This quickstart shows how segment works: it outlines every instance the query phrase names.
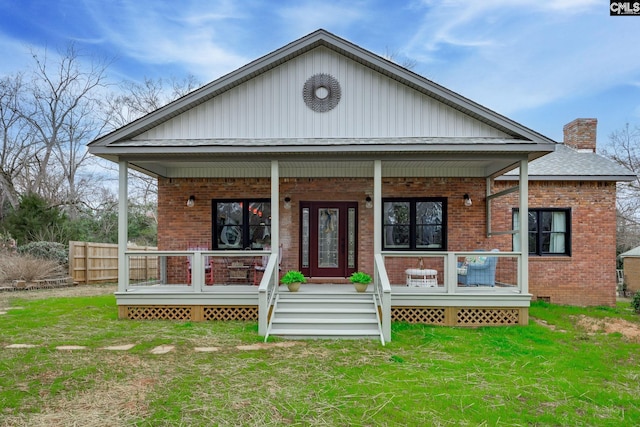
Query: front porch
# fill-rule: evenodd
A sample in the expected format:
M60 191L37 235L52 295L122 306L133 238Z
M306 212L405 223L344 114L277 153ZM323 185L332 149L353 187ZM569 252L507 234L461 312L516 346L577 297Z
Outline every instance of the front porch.
M383 253L375 257L374 281L366 291L373 296L378 309L382 333L386 342L391 340L391 323L395 321L451 326L524 325L528 324L528 309L531 297L520 282L521 254L514 252L489 252L467 251L463 252ZM120 319L166 319L192 321L223 320L258 320L260 336L266 335L278 295L289 291L279 284L278 254L255 251L161 251L155 252L129 251L125 253L127 263L126 280L121 283L116 296ZM495 257L497 261L494 286L466 286L459 283L459 264L471 255ZM321 299L323 295L356 294L351 284L330 284L326 283L310 283L302 286L299 293ZM437 283L433 286L408 286L403 272L415 266L417 262L437 272ZM158 265L156 277L140 277L135 265L145 258L152 258ZM221 268L232 266L246 266L246 275L243 280ZM191 282L170 283L180 277L176 269L192 268L192 272L181 277L191 277ZM262 269L263 259L267 261Z

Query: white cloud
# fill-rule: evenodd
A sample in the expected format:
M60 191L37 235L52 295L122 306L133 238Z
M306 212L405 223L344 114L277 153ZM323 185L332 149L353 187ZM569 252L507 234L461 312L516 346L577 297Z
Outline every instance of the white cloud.
M0 51L5 60L1 61L0 62L0 76L14 74L27 68L31 62L31 57L29 54L29 47L26 43L4 36L0 32Z
M247 63L250 59L231 50L228 46L228 35L240 33L240 29L234 26L234 21L242 16L241 12L234 9L234 2L228 1L214 3L206 3L206 8L199 2L169 2L139 1L118 3L119 8L118 17L114 17L114 11L112 2L86 2L87 8L102 36L102 43L109 43L119 55L145 64L160 65L175 64L200 78L208 80L219 76Z
M318 29L322 28L337 34L348 29L352 25L356 22L361 22L369 13L368 5L362 1L340 2L320 2L307 0L307 1L294 2L294 5L289 6L279 9L278 14L287 25L289 32L293 32L295 38L301 37Z
M608 88L624 79L640 76L640 56L630 54L626 41L640 38L640 26L632 22L610 17L606 8L591 0L559 0L550 2L497 0L478 2L466 2L455 0L442 4L427 2L422 24L406 48L407 54L425 62L424 73L437 82L504 114L537 107L562 99Z

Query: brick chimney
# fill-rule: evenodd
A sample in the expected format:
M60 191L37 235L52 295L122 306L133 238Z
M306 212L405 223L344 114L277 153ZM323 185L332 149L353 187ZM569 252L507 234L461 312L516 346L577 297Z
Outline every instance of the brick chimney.
M563 127L564 137L564 144L584 152L596 152L596 146L597 124L597 119L593 118L578 118L567 124Z

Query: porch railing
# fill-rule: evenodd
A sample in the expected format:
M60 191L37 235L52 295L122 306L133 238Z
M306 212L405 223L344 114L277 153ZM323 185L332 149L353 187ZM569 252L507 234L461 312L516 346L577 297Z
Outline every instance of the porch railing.
M235 273L244 274L244 278L240 277L237 282L245 285L252 282L257 282L256 278L251 275L256 274L255 265L264 266L265 270L274 255L269 252L257 251L202 251L196 250L174 251L133 251L125 251L125 262L127 267L124 272L125 276L124 282L118 284L118 292L126 292L158 286L164 291L176 291L197 293L213 291L211 284L230 284L228 275ZM131 273L136 271L135 264L141 261L147 262L152 258L157 265L155 277L139 277ZM262 280L267 276L265 271ZM264 263L263 258L269 260Z
M381 315L382 334L385 342L391 342L391 286L384 263L384 259L381 254L376 254L374 260L374 291L378 303L380 307Z
M525 293L528 291L522 280L522 254L517 252L470 251L440 252L386 251L381 254L382 261L376 260L376 268L382 270L377 264L381 263L389 276L392 284L402 285L406 284L406 273L407 269L418 270L431 270L437 273L437 283L430 283L423 287L419 285L421 293L464 294L481 292L496 293ZM464 275L471 274L477 266L493 258L494 262L491 272L481 273L489 276L479 283L460 283ZM465 260L476 259L478 264L465 264Z
M259 336L266 336L268 329L268 325L270 309L272 307L279 288L278 285L279 279L278 268L279 262L277 254L271 254L260 283L258 293L259 291Z

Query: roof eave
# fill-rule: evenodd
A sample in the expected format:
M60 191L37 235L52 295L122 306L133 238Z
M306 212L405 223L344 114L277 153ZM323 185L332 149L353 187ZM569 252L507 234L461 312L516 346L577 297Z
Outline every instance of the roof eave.
M159 147L113 146L92 146L89 151L93 154L102 157L110 156L114 157L132 155L160 155L168 157L179 154L202 154L241 155L245 154L258 155L272 155L292 153L335 153L359 155L363 153L446 153L462 155L467 153L473 155L486 154L490 157L492 153L501 154L527 154L530 160L552 152L547 145L529 144L487 145L452 145L448 146L442 145L405 145L391 146L369 145L344 145L302 146L298 145L282 146L266 146L258 147L249 145L237 146L163 146Z

